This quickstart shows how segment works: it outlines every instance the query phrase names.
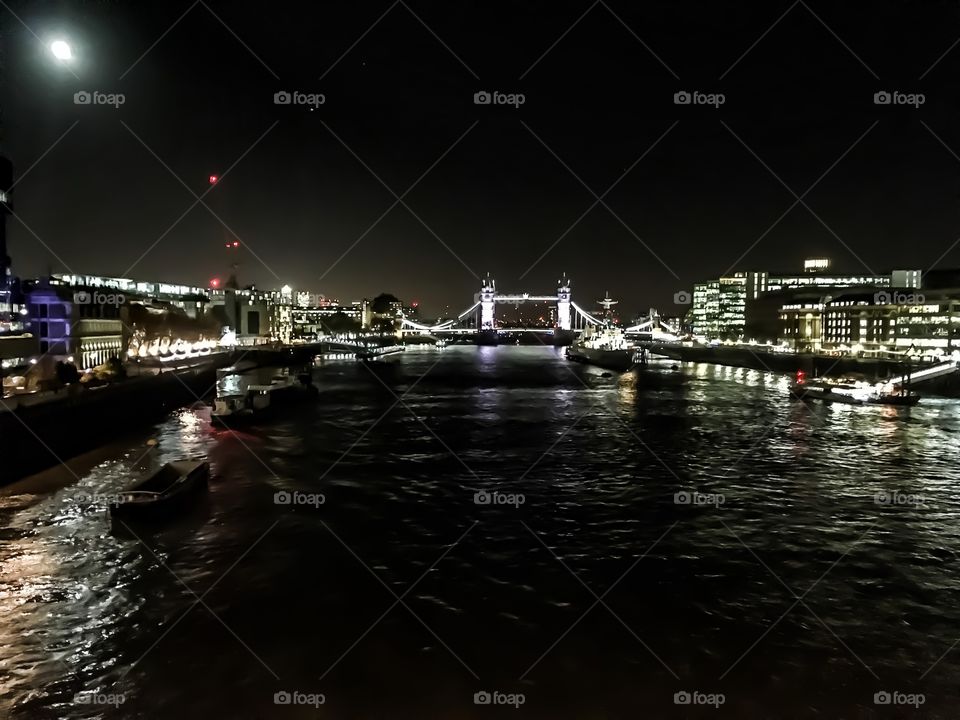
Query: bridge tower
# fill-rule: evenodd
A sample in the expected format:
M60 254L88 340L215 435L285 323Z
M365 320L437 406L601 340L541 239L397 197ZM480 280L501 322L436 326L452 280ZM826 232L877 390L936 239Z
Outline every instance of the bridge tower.
M559 330L571 330L571 313L570 315L571 295L570 282L565 273L562 278L558 281L557 298L557 322Z
M487 272L487 277L484 279L479 296L481 309L481 317L480 330L495 330L495 316L494 312L496 291L495 282Z

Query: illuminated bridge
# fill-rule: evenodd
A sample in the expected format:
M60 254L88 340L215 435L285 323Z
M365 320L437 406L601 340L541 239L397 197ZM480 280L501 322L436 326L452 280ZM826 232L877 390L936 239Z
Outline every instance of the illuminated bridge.
M624 332L628 337L638 340L647 340L655 342L673 342L679 339L680 329L662 320L652 308L647 319L637 324L624 328Z
M569 279L564 275L558 282L556 293L549 295L535 295L527 293L502 293L497 291L495 280L488 276L483 281L480 291L475 297L475 303L454 318L432 325L421 324L403 315L401 333L441 336L474 334L492 340L501 335L524 332L554 335L558 342L569 341L589 326L603 326L604 321L590 314L573 302ZM555 319L551 325L508 327L497 321L497 309L512 306L519 307L526 303L550 303L556 306Z

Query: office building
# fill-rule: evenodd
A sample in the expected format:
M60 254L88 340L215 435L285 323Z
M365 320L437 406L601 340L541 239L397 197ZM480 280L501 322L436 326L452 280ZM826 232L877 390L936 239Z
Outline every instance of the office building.
M694 335L709 339L742 339L773 340L778 338L787 327L796 328L799 333L791 338L799 341L805 333L800 326L812 328L809 324L791 325L781 317L781 308L808 311L807 305L816 304L818 299L856 288L874 289L921 288L922 275L920 270L895 270L885 274L863 273L839 273L833 270L829 258L810 258L805 261L803 272L785 273L750 271L694 285L692 319ZM793 317L791 322L797 323L801 318Z

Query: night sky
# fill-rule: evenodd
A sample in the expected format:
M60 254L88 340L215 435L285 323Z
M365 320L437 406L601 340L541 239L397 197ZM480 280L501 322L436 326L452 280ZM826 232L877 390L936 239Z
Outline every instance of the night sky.
M3 145L20 175L32 167L13 192L17 216L7 221L15 274L30 278L51 269L205 285L238 258L241 284L296 287L349 300L386 291L423 304L429 313L467 308L488 270L503 290L550 292L564 270L574 279L574 300L587 307L608 289L628 315L653 305L674 313L672 294L696 281L737 269L793 270L808 256L829 255L837 268L854 271L960 266L960 182L960 44L960 2L881 2L621 2L222 2L13 2L1 9ZM76 46L77 63L58 68L34 34L46 41L62 34ZM273 104L277 90L324 93L327 102L317 109ZM73 104L75 91L125 94L120 108ZM724 93L722 107L674 105L674 92ZM874 92L924 93L922 107L875 105ZM480 90L525 94L522 107L473 104ZM196 202L212 173L226 176L203 200L230 229ZM232 230L245 247L232 255L223 247ZM371 231L372 224L432 166L430 170Z

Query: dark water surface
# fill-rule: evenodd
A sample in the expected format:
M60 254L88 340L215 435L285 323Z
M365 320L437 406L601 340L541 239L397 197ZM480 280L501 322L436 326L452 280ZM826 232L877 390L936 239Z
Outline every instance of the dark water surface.
M184 409L148 433L7 489L0 498L0 718L313 718L959 717L960 709L960 586L960 404L929 398L913 409L809 405L786 401L787 377L708 365L653 364L648 371L603 377L601 370L567 363L553 348L454 348L406 353L381 364L326 363L314 372L322 394L271 423L234 433L210 429L208 408ZM208 492L187 515L159 527L113 525L102 504L76 501L79 493L112 492L129 483L130 471L198 452L208 454L215 471ZM473 704L479 691L523 694L522 708ZM874 704L877 692L922 694L922 707ZM674 694L684 692L722 695L722 706L675 705ZM274 694L323 694L324 705L276 705ZM474 503L480 489L525 499L521 506ZM723 495L721 506L676 503L677 492ZM291 493L304 504L275 504L282 491ZM896 493L895 502L876 502L875 493Z

